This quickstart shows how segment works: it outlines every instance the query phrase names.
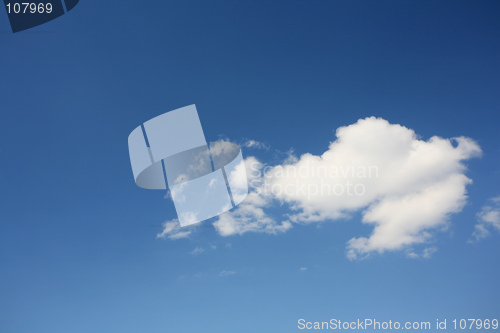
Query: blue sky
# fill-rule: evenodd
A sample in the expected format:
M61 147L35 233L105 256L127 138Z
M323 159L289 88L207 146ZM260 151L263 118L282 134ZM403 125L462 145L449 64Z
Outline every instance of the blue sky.
M0 206L0 332L29 332L297 332L297 319L312 321L347 320L369 317L379 320L426 321L460 318L499 318L500 236L493 226L489 237L469 245L480 211L499 195L500 165L498 138L500 87L500 3L493 1L390 1L172 2L121 2L82 1L70 13L37 28L12 35L6 13L0 13L1 64L0 83L2 126L0 137L1 195ZM372 115L414 130L424 142L435 135L445 138L464 136L474 139L482 150L482 157L464 160L465 175L474 181L467 188L467 201L458 213L450 215L447 231L434 231L428 245L438 250L428 259L410 259L405 249L375 253L365 260L348 260L345 245L353 237L369 236L374 227L361 223L362 209L351 213L351 218L310 224L297 223L283 234L249 233L222 237L208 220L188 237L174 241L156 237L165 222L176 218L175 208L162 191L142 190L134 184L127 148L127 136L136 126L162 113L195 103L208 141L224 137L240 143L248 138L269 144L269 151L243 148L243 154L273 165L282 163L291 147L297 156L307 153L321 155L335 139L335 130ZM277 220L290 209L278 204L268 210ZM192 254L196 248L204 249L204 253Z

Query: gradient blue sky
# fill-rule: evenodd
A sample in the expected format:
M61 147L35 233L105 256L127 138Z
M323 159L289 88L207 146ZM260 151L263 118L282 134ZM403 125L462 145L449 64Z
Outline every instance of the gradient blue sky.
M500 1L217 1L83 1L71 12L50 23L12 35L4 8L0 10L1 69L0 74L0 110L3 120L0 135L0 333L105 332L296 332L298 319L316 320L369 318L434 322L438 319L500 317L500 235L493 231L490 237L476 244L467 244L477 219L476 215L488 199L500 195L499 121L500 93ZM223 135L236 141L248 138L269 143L271 152L242 151L272 162L273 152L294 148L297 153L322 153L335 138L335 129L372 115L413 129L426 140L435 134L446 138L465 135L478 141L484 156L467 162L467 174L475 183L468 187L469 200L461 213L452 216L450 230L437 236L434 244L440 249L429 260L410 260L401 252L387 253L359 261L348 261L344 244L355 235L369 235L371 227L360 224L357 214L350 220L296 227L281 235L251 234L221 238L208 222L188 239L173 241L155 238L163 222L176 217L173 205L161 191L141 190L134 183L127 150L127 136L137 125L162 113L195 103L208 141ZM199 246L207 250L197 256L189 253ZM221 276L222 271L233 271L233 275Z

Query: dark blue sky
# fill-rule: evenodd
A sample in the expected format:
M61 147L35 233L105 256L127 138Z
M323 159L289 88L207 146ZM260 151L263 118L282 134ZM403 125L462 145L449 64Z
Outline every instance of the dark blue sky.
M499 316L499 233L477 245L464 244L473 229L477 213L489 198L499 195L500 1L215 1L81 1L70 13L34 29L12 35L5 10L0 10L0 111L3 120L0 135L0 332L31 332L295 332L297 319L326 320L336 317L351 319L367 316L389 320L426 320ZM345 259L345 243L355 233L369 233L370 229L360 224L326 224L321 228L299 226L280 236L253 234L223 238L208 226L191 238L174 242L155 238L163 222L176 217L173 205L160 192L142 190L134 184L128 156L127 136L136 126L162 113L196 103L207 140L212 141L222 135L233 140L253 139L269 143L273 150L321 154L335 138L335 129L371 115L414 129L425 140L434 135L445 137L468 136L479 142L484 157L467 162L473 185L468 188L470 198L462 213L453 217L451 231L439 237L439 251L431 260L411 260L393 253L354 263ZM195 247L218 247L197 256L189 254ZM222 270L238 272L222 279L219 274Z

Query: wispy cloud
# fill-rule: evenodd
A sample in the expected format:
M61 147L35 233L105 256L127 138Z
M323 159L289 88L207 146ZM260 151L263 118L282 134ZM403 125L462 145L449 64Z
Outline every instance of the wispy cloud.
M478 222L476 223L472 237L468 242L471 243L477 242L489 236L491 229L495 229L500 232L500 196L490 199L490 203L483 206L481 210L477 215Z
M308 270L308 268L306 267L300 267L300 269L299 270L303 272Z
M237 273L236 271L226 270L224 270L219 273L220 278L221 277L225 277L233 275Z
M270 145L266 143L261 142L256 140L254 140L248 139L250 140L246 140L240 145L247 148L266 150L268 150L270 149Z
M425 247L420 254L417 253L412 250L409 250L406 255L408 258L415 259L430 259L434 253L438 251L437 247Z
M193 255L198 255L206 252L210 250L213 251L217 250L217 246L215 245L211 245L206 248L202 247L196 247L190 252L189 253Z
M195 249L190 252L190 254L194 255L198 255L205 252L206 251L205 249L200 247L196 247Z
M192 231L190 230L186 230L186 228L181 228L178 219L174 219L169 221L164 222L162 226L163 228L162 232L157 234L157 238L168 238L173 240L190 237L189 236Z

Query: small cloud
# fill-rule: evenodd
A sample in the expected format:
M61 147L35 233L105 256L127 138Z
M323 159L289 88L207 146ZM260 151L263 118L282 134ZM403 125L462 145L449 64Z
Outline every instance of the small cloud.
M198 255L205 252L205 249L200 247L197 247L192 251L189 253L193 255Z
M164 238L162 239L168 238L172 240L174 240L184 238L188 238L191 233L191 230L181 230L181 228L178 219L172 219L174 220L167 221L163 223L162 228L163 226L163 230L162 232L157 234L157 238Z
M430 259L434 253L438 251L437 247L427 247L426 249L425 247L421 254L418 254L416 253L412 250L410 251L406 254L407 258L414 259Z
M261 142L254 140L247 140L241 144L243 145L241 146L248 148L265 150L269 150L270 149L270 145L266 143Z
M492 203L490 204L484 205L481 210L477 215L478 222L476 223L472 237L467 243L474 243L479 241L489 236L490 234L490 229L495 229L500 232L500 196L488 200Z
M217 248L217 246L215 245L210 245L209 247L205 248L201 247L197 247L189 253L193 255L198 255L208 251L209 250L215 251Z
M437 252L438 249L435 247L431 247L429 248L425 248L422 255L422 258L426 259L430 259L435 252Z
M409 254L408 252L406 256L409 258L414 259L416 259L420 257L420 256L414 252L409 252Z
M224 277L229 276L236 274L236 271L232 271L224 270L219 274L220 277Z
M306 267L300 267L300 269L298 270L303 271L307 271L308 268Z
M225 246L227 248L232 248L232 244L230 243L226 243Z

